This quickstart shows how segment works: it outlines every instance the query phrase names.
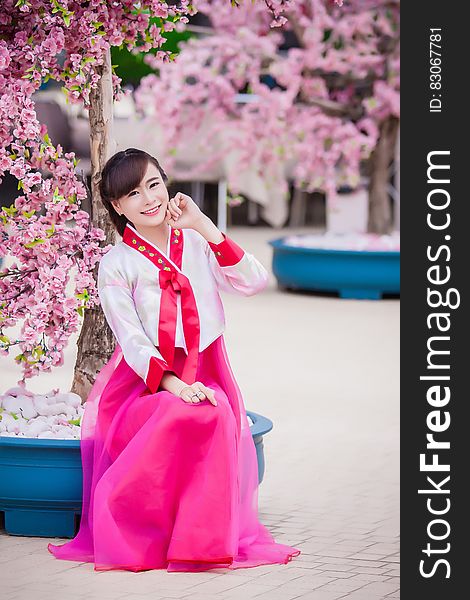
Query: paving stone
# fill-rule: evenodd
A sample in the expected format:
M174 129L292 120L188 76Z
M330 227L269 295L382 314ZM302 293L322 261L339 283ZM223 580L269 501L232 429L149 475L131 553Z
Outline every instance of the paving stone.
M391 577L388 579L386 581L387 584L393 584L397 586L397 589L399 589L400 585L400 577L398 576L393 576L395 577Z
M350 563L324 563L322 567L325 571L348 572L354 570L354 566Z
M384 575L378 574L373 574L359 573L359 574L352 575L351 580L365 581L363 582L387 581L389 578L388 574Z
M400 575L400 570L399 566L396 568L392 568L391 570L387 570L386 573L387 576L394 577L399 577Z
M385 597L390 594L395 593L399 590L399 582L394 583L384 582L374 582L368 584L361 589L366 593L375 594L382 594L382 597Z
M223 595L228 600L243 600L246 598L253 598L257 597L262 594L267 593L265 594L273 593L277 589L277 585L264 585L257 583L250 582L234 588L225 591ZM291 600L290 598L285 600Z
M300 596L295 600L339 600L340 598L344 598L344 593L340 592L326 591L327 590L318 589L301 596Z
M344 579L330 582L324 585L321 589L325 591L338 593L342 591L344 595L345 594L363 588L368 583L364 582L361 582L357 580L353 581L349 579L344 581Z

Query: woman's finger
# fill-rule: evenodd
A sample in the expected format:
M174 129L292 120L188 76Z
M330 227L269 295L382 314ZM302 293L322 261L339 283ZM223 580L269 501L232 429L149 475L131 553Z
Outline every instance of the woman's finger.
M201 394L200 390L193 388L193 390L191 393L191 399L193 403L197 403L200 402L205 399L205 395L203 398L200 394Z
M190 395L190 399L191 403L195 404L199 402L199 398L195 395L197 393L193 390L191 390Z
M171 199L169 205L171 210L175 213L180 215L181 213L182 215L182 210L179 208L178 203L174 200L176 199Z
M193 385L193 391L192 393L197 395L192 399L196 402L202 402L206 397L203 391L202 390L200 385L194 384Z
M179 395L181 399L182 399L187 403L194 403L195 398L193 397L194 391L191 386L186 386L180 393Z
M178 200L178 206L183 209L184 208L187 206L188 200L189 197L186 195L180 192L179 191Z
M204 400L205 396L202 392L198 383L199 382L195 382L191 387L192 387L192 393L191 391L192 399L193 403L198 403Z
M206 396L204 388L204 384L202 384L202 382L197 381L192 385L193 389L195 389L195 393L197 393L200 400L205 400Z
M179 216L173 209L169 208L168 210L171 218L175 221L177 220Z
M174 227L176 226L174 216L170 211L168 208L166 214L166 219L169 224Z
M170 198L168 202L167 207L168 209L173 210L174 206L174 202L173 198Z
M203 390L206 396L209 400L214 406L217 406L217 401L215 398L215 394L214 390L211 389L206 386L202 386L203 388Z

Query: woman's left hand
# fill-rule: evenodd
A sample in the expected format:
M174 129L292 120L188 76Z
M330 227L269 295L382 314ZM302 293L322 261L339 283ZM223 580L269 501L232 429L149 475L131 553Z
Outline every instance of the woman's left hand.
M168 205L166 213L166 222L173 228L195 228L200 221L204 217L204 213L199 208L190 196L179 192L174 196L175 197L170 199Z

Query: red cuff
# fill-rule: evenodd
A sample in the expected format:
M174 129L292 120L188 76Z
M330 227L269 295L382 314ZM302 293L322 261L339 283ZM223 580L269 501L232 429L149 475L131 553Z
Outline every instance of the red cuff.
M165 371L169 369L168 365L163 361L153 356L150 360L148 373L146 380L146 384L152 393L156 393L158 389L163 375Z
M243 249L231 239L226 236L226 234L222 233L224 240L218 244L207 242L213 251L220 266L232 266L238 263L244 255L245 253Z

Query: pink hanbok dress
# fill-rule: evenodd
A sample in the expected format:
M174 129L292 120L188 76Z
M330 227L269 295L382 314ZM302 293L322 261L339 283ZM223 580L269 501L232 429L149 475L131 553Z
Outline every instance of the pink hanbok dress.
M117 341L114 354L98 375L86 403L81 428L81 452L83 471L83 505L79 531L73 539L61 545L48 544L48 550L59 559L93 563L96 571L119 569L133 571L164 569L168 571L200 571L216 568L233 569L288 562L301 551L277 542L258 518L258 476L256 452L241 393L230 366L223 338L225 322L220 290L245 296L255 294L266 286L268 274L258 260L226 236L220 244L208 243L196 230L171 229L166 254L140 235L129 223L121 240L100 260L98 290L103 311ZM164 372L170 371L189 384L200 381L215 391L217 407L206 400L192 405L160 387Z

